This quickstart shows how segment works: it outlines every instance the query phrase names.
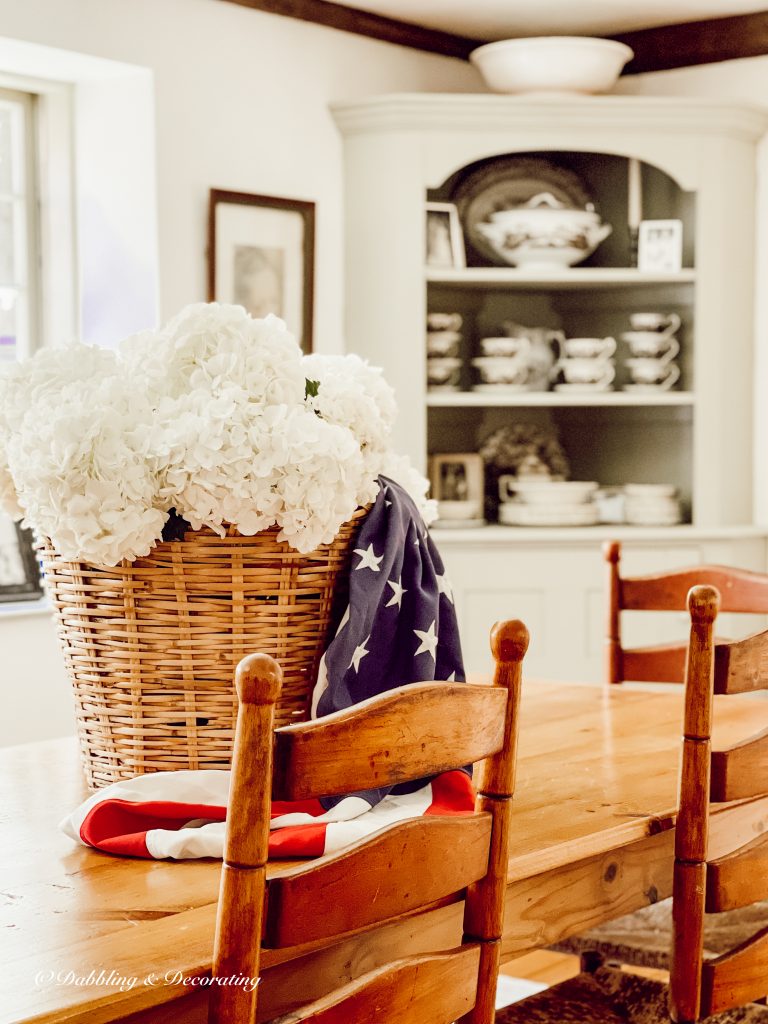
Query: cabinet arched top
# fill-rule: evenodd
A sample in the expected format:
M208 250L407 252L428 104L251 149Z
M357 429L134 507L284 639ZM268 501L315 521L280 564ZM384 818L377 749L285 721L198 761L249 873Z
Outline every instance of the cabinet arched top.
M435 187L466 164L514 152L555 150L578 152L598 152L639 159L661 169L686 191L696 191L700 184L703 157L709 146L728 140L737 145L753 145L768 131L768 114L756 108L695 98L612 96L526 99L522 97L481 94L404 94L378 97L332 107L334 116L344 137L369 137L408 149L412 161L414 147L419 147L424 187Z
M429 189L441 189L452 177L471 172L477 166L510 157L515 157L537 159L550 156L555 160L577 154L598 159L605 157L634 158L639 160L640 164L663 172L677 188L683 191L695 191L696 184L682 180L675 173L679 168L665 166L662 160L650 161L634 149L623 149L615 147L601 147L599 151L588 145L570 147L566 150L559 147L551 146L544 147L532 152L527 149L508 149L502 152L496 151L483 154L479 157L473 156L470 160L465 156L457 166L450 167L440 180L428 180L425 185ZM443 172L433 171L438 174Z

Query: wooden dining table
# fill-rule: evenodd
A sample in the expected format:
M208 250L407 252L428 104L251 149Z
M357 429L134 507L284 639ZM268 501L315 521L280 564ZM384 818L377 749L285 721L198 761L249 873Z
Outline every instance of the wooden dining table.
M98 1023L119 1020L140 1024L205 1020L206 989L211 963L220 863L210 860L175 862L119 858L76 845L59 831L58 821L87 795L73 738L6 748L0 758L0 1022ZM675 811L683 696L677 687L662 692L533 681L523 687L517 786L514 800L502 957L506 961L670 895L671 889ZM259 1016L268 1019L402 954L457 945L461 937L462 907L460 900L322 945L263 953ZM768 799L719 807L712 815L711 854L715 856L768 829ZM715 746L727 745L768 726L768 701L716 697ZM276 861L272 873L286 868Z

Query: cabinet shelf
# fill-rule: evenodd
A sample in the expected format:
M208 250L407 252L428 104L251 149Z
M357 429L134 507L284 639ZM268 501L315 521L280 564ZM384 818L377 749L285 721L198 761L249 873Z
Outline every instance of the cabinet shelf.
M633 268L613 267L565 268L561 271L539 273L508 267L478 267L447 269L427 267L425 273L427 283L462 288L541 290L569 290L614 287L633 287L692 284L696 279L696 272L693 268L671 273L650 273Z
M623 407L692 406L695 401L694 393L687 391L671 391L652 394L612 391L600 393L528 392L516 392L495 394L488 392L445 392L434 391L427 394L427 405L431 407L604 407Z
M567 527L533 527L511 526L491 523L483 527L459 529L433 524L430 528L433 537L439 545L455 543L463 547L467 544L509 546L534 543L548 544L565 542L582 543L591 548L606 540L645 542L716 541L739 540L754 538L761 539L768 537L768 528L748 525L721 527L702 527L688 523L671 526L634 526L625 524Z

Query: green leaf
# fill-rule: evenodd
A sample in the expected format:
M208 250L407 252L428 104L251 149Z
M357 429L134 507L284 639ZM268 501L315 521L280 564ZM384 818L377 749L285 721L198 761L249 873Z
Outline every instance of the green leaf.
M315 380L305 379L305 397L317 397L319 390L320 382Z

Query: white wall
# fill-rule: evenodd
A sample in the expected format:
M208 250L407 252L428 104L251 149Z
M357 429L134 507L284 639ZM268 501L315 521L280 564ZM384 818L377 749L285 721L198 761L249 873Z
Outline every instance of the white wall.
M478 77L466 63L423 53L212 0L0 0L0 34L148 67L155 75L162 316L169 316L187 302L205 298L205 235L208 189L214 187L316 200L317 205L316 347L330 351L342 346L341 146L327 106L333 100L389 91L438 91L480 88Z
M328 351L343 349L342 182L341 142L327 108L331 101L393 91L464 91L482 88L474 71L461 61L431 55L211 0L7 0L0 0L0 35L148 68L154 76L156 107L157 184L161 315L166 318L187 302L205 299L205 245L208 190L212 187L315 200L317 221L315 347ZM73 729L67 689L50 619L40 615L3 618L0 612L0 745L60 735ZM124 122L115 117L117 124L105 125L105 138Z

